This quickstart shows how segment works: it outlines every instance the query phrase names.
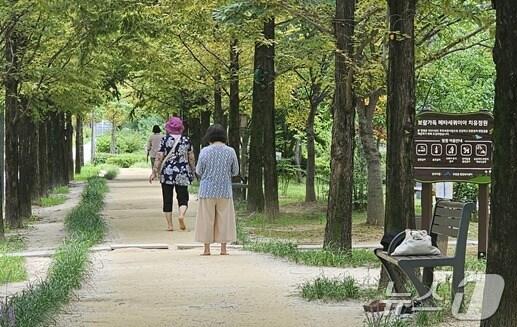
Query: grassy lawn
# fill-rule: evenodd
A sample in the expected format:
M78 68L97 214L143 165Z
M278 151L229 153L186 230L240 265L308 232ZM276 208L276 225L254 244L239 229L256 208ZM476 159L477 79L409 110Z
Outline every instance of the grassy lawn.
M23 250L24 246L23 238L15 237L10 237L5 240L0 242L0 285L16 282L22 281L27 278L27 274L25 268L25 261L23 257L13 257L5 256L5 254L19 251Z

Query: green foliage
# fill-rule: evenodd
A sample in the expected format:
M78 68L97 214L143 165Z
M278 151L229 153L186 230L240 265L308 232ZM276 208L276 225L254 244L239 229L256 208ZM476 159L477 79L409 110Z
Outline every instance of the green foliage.
M100 166L86 165L84 166L83 166L81 170L81 174L75 176L75 180L80 181L85 181L92 177L99 176L101 170Z
M306 282L300 286L301 296L309 301L320 300L327 302L337 302L352 299L357 299L361 298L361 289L357 282L353 277L347 276L340 278L329 278L325 276L321 276L311 281Z
M118 154L135 153L140 152L144 150L147 138L147 137L140 132L128 129L124 129L118 132L117 131L116 142L116 149ZM110 153L111 140L111 136L108 132L108 134L104 134L96 139L96 149L98 153Z
M246 244L245 248L251 251L263 253L268 253L274 256L285 258L293 262L313 266L342 267L379 266L378 260L370 250L355 249L350 252L339 252L327 250L299 250L294 243L274 241L269 242L254 242Z
M67 199L66 194L68 194L69 190L68 186L60 186L62 187L57 187L52 190L48 196L41 198L39 202L40 206L45 207L49 207L59 205L65 203L66 199Z
M477 184L465 183L454 183L453 192L454 199L455 199L459 201L470 201L476 203L478 194L478 186Z
M102 176L108 180L112 180L115 179L118 175L120 171L120 170L118 167L114 166L103 166L104 176Z
M145 156L142 154L133 153L123 154L113 154L99 153L96 155L95 164L97 165L101 165L105 164L115 166L122 168L127 168L131 167L134 163L145 161Z
M27 327L44 326L51 322L54 316L64 304L68 303L72 297L74 291L80 288L82 280L86 277L88 270L88 251L92 245L101 241L106 231L106 226L101 216L101 212L103 205L104 195L107 190L105 179L95 177L88 180L88 184L82 195L81 203L65 218L65 224L68 236L64 243L58 250L54 257L46 279L38 284L30 286L20 293L16 294L8 299L6 311L14 312L17 327ZM3 315L0 319L0 326L5 327L13 326L9 316Z
M49 207L63 204L66 200L66 196L65 196L61 194L50 194L49 196L41 198L40 203L41 207Z
M22 281L27 278L27 274L25 268L25 261L23 257L8 256L8 254L15 252L21 251L24 247L24 242L22 238L12 236L0 242L0 285Z

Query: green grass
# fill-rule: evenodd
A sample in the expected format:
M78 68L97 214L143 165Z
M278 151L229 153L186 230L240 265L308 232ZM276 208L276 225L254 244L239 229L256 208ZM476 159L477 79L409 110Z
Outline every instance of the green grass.
M22 292L8 299L6 308L15 314L17 327L27 327L46 326L51 322L54 316L64 304L68 303L76 289L80 289L81 283L88 273L89 263L89 248L103 239L106 231L106 226L101 216L104 198L107 188L105 179L96 177L88 180L88 184L83 192L80 204L66 217L65 226L67 233L67 238L54 257L46 279L37 285L32 285ZM9 326L14 322L0 319L0 326L4 327Z
M112 165L100 165L101 171L102 176L108 180L112 180L116 178L120 172L120 171L119 167Z
M23 250L24 246L24 243L22 239L18 237L10 237L5 240L0 242L0 285L16 282L22 281L27 278L27 274L25 268L25 261L23 257L16 257L6 256L6 254Z
M148 168L151 172L151 164L149 160L149 162L143 161L139 161L137 162L132 164L131 167L132 168Z
M359 299L361 296L361 290L359 285L352 277L334 278L329 278L325 276L321 276L312 281L306 282L300 286L300 290L301 296L309 301L320 300L327 302L337 302L349 299Z
M340 267L359 267L363 266L376 267L380 266L379 261L375 256L371 250L355 249L349 252L344 252L325 250L298 250L296 244L285 242L271 241L269 242L253 242L245 244L245 249L256 252L272 254L274 256L283 258L296 263L313 266Z
M68 186L60 186L55 188L54 188L51 193L54 194L69 194L70 190Z
M75 180L78 181L87 181L89 178L99 176L100 170L102 169L98 166L90 165L86 165L81 169L81 173L75 175Z
M41 207L50 207L63 204L66 200L66 196L62 194L51 194L46 197L41 198L39 203Z

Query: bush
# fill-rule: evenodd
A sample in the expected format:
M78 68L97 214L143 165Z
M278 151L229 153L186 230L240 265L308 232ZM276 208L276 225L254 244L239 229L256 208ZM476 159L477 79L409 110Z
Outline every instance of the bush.
M138 162L145 161L145 156L142 154L115 154L99 153L96 155L95 164L100 165L106 164L116 166L122 168L128 168Z
M147 137L138 132L129 129L125 129L116 133L116 152L120 154L129 153L133 153L138 152L144 150L147 139ZM111 134L110 133L99 136L96 140L96 148L97 152L102 153L110 153L111 147Z

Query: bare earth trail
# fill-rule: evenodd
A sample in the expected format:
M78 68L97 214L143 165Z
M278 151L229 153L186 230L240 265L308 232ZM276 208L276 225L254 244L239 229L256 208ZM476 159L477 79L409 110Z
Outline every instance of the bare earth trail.
M357 302L334 304L309 303L297 296L298 284L321 275L334 276L348 274L364 280L364 270L305 267L269 257L244 251L233 250L228 257L219 256L215 247L211 257L199 257L200 249L188 250L176 250L176 243L192 243L197 198L192 196L186 220L189 230L185 232L179 231L167 232L161 212L161 192L159 184L149 185L146 180L148 171L140 169L127 169L110 185L110 192L106 200L105 215L110 227L110 232L106 242L110 244L147 243L169 243L170 250L125 249L108 252L98 252L92 255L94 269L91 278L78 293L78 297L57 320L57 326L164 327L175 326L268 326L363 326L362 305ZM370 278L375 278L375 271Z

